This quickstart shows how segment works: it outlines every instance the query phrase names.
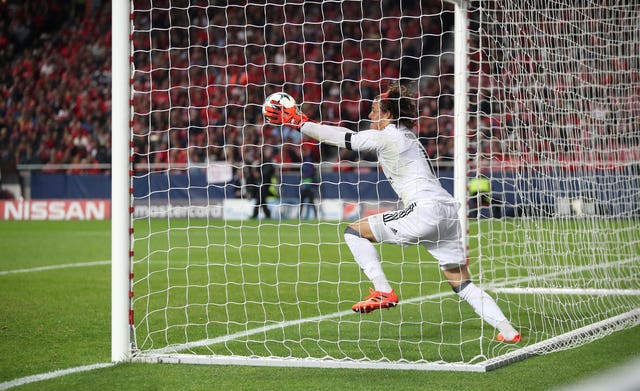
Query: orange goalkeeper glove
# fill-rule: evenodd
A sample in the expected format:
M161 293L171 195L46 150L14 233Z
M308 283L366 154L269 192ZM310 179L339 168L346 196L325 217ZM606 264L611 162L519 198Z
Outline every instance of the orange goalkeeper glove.
M297 107L293 106L293 107L286 108L275 101L270 101L271 105L265 107L265 117L270 125L285 125L298 130L304 123L309 121L308 117L303 113L298 111Z

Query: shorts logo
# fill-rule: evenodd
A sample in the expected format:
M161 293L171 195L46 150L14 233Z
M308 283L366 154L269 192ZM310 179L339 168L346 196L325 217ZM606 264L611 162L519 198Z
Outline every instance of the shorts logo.
M383 216L383 222L388 222L396 220L403 218L413 211L416 204L417 203L413 203L408 206L402 210L394 212L384 213Z

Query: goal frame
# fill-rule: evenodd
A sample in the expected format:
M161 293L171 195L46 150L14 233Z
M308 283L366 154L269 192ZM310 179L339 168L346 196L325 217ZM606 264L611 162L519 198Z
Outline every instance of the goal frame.
M130 360L133 356L134 331L131 322L133 315L130 302L132 272L131 267L132 245L131 236L133 232L130 206L132 190L131 173L132 168L130 139L131 125L131 102L132 98L131 83L132 71L130 62L131 40L131 6L128 0L113 0L112 5L112 207L112 272L111 296L112 308L111 326L112 336L112 360L116 362ZM454 118L455 128L464 130L454 134L454 195L463 207L459 210L462 232L466 232L468 223L466 219L467 167L466 156L467 144L466 131L468 119L467 104L468 83L467 78L468 24L466 0L446 0L454 5L455 30L454 65ZM343 362L339 367L347 365ZM288 364L292 360L285 360Z
M130 206L131 202L130 188L132 188L130 171L132 167L130 141L131 123L131 101L132 97L131 80L132 71L130 61L131 44L130 39L131 30L130 9L130 2L125 0L114 0L112 4L112 124L111 206L112 208L111 247L112 260L111 275L111 361L119 362L131 360L133 348L132 344L133 338L132 314L130 297L131 287L132 226Z
M499 357L471 364L438 362L430 363L405 363L311 359L285 359L232 356L200 356L158 353L138 355L135 349L135 339L131 304L133 275L131 263L133 254L132 243L132 151L130 138L132 114L131 104L132 100L131 36L132 26L130 2L125 0L113 0L112 5L112 177L112 208L111 249L112 253L111 284L111 361L116 362L142 362L301 367L351 368L485 372L528 357L546 352L552 347L562 347L569 341L592 333L596 328L600 332L613 332L631 323L640 324L640 308L604 321L596 323L514 351ZM463 232L467 232L467 183L468 167L467 162L468 82L468 5L466 0L448 0L454 7L454 122L456 131L454 137L454 195L463 207L459 211Z

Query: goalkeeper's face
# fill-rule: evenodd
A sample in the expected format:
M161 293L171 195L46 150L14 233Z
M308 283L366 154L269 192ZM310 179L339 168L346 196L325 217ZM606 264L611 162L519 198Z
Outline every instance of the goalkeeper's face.
M380 112L380 101L381 100L377 99L373 102L371 111L368 117L371 121L370 129L379 130L384 129L390 122L389 117L390 119L390 112Z

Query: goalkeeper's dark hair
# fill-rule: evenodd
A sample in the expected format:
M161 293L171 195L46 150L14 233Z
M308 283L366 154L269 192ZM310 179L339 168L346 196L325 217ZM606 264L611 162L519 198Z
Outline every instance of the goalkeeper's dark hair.
M396 82L389 86L386 92L382 94L378 97L379 101L379 108L381 112L387 112L391 113L391 118L396 121L397 126L401 124L410 129L414 128L416 124L417 110L416 98L412 94L412 90L409 86L400 84L400 82Z

